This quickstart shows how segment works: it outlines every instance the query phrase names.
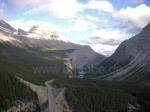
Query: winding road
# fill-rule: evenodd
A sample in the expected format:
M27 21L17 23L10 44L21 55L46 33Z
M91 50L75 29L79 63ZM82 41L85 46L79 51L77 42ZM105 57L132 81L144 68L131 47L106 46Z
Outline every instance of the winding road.
M54 101L54 97L52 93L52 89L50 85L49 84L50 81L45 82L46 85L48 90L48 98L49 108L50 112L56 112L55 104Z

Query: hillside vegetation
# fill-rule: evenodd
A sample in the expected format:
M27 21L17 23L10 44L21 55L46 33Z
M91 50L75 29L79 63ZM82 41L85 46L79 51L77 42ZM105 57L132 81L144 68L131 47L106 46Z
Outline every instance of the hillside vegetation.
M24 79L25 80L38 85L44 85L45 81L49 80L53 78L63 77L67 77L71 74L66 72L67 66L63 63L65 62L64 58L66 57L65 54L65 53L69 51L54 50L39 48L34 48L27 46L25 48L21 48L13 46L8 43L1 43L0 46L0 71L8 71L9 73L16 74L14 75Z
M135 112L149 112L150 110L150 88L142 84L133 83L125 82L111 82L99 80L89 79L58 79L60 80L55 80L55 82L53 84L57 87L66 87L66 91L65 95L67 100L74 111L75 112L130 112L128 111Z
M9 73L7 72L0 72L0 111L5 110L6 110L11 107L15 105L17 101L28 102L32 102L34 101L36 103L38 102L37 99L36 93L32 92L32 90L30 89L22 83L16 78ZM37 110L39 109L38 104L37 105Z

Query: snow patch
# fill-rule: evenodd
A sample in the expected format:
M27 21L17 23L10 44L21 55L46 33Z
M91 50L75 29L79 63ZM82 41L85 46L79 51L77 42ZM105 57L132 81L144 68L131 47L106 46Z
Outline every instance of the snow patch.
M34 26L28 31L27 35L24 35L29 38L39 39L54 40L62 41L66 42L70 42L68 38L67 40L67 37L63 36L56 31L52 30L50 30L47 28L38 26Z

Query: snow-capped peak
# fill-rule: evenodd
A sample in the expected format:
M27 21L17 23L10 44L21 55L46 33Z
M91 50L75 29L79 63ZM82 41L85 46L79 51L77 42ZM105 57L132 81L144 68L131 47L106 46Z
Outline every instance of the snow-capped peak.
M57 32L59 31L49 30L48 28L40 26L34 26L28 31L27 35L24 35L28 37L28 38L41 39L56 40L62 41L69 42L69 38L68 40L65 36L62 36L62 35Z

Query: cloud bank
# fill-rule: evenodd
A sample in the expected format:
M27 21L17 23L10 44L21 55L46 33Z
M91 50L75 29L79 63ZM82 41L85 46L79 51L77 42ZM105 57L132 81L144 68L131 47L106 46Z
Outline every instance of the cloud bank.
M98 44L107 45L114 46L118 45L123 41L123 37L126 35L117 30L111 30L109 31L105 29L101 29L99 30L95 30L93 34L91 35L85 35L83 39L83 43L84 42L88 44Z

